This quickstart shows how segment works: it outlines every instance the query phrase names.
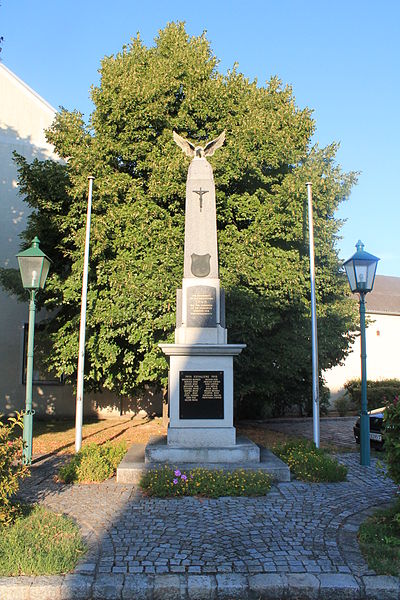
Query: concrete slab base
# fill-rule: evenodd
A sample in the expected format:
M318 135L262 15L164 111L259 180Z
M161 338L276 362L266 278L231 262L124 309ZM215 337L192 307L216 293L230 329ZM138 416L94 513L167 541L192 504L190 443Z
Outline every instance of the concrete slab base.
M243 437L238 437L235 444L221 444L220 446L210 445L198 445L194 439L192 446L183 445L171 443L168 435L168 442L166 436L153 436L147 445L145 451L145 462L154 463L176 464L197 463L232 463L239 464L260 462L260 449L256 444L247 438Z
M195 448L222 448L234 446L239 442L236 438L236 431L235 427L173 427L169 424L167 434L167 443L168 447L174 447L185 448L191 451ZM149 445L158 447L163 443L156 441L155 437L150 439ZM157 436L158 439L164 436Z
M264 448L260 448L260 462L234 463L226 463L222 462L216 463L191 462L185 463L185 469L188 470L200 467L211 469L230 471L237 469L258 471L261 470L269 473L277 482L286 482L290 481L290 471L288 466L268 449ZM143 444L134 444L130 448L117 469L117 483L130 484L138 484L143 473L148 470L158 467L163 467L166 463L149 462L145 462L145 454L146 446ZM173 466L180 467L183 463L177 462Z

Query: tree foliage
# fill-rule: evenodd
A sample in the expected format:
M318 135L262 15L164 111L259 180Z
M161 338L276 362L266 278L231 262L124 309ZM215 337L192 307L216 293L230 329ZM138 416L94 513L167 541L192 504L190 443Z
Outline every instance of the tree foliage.
M222 75L205 35L189 38L182 23L172 23L160 32L153 47L146 47L138 36L118 54L102 59L100 85L91 90L95 108L87 126L80 112L61 110L46 136L66 164L35 160L31 165L18 156L21 190L33 211L23 237L25 245L37 234L46 253L55 260L43 297L48 309L58 309L47 325L54 345L48 362L60 373L74 378L76 370L88 175L95 175L88 298L86 384L92 388L105 387L127 396L144 384L166 385L168 365L157 344L172 340L175 321L175 294L183 275L184 205L188 161L172 140L172 129L197 143L204 143L226 129L226 143L211 160L216 181L220 277L227 294L227 323L230 342L246 342L247 349L236 362L236 390L243 414L269 405L276 414L293 404L305 407L311 395L311 339L306 181L313 183L319 349L319 365L322 370L338 363L345 355L354 325L354 314L344 278L340 273L336 245L340 224L334 212L349 193L356 174L344 174L335 163L336 144L323 149L310 145L315 126L309 108L298 109L291 90L274 77L262 87L239 72L237 66Z

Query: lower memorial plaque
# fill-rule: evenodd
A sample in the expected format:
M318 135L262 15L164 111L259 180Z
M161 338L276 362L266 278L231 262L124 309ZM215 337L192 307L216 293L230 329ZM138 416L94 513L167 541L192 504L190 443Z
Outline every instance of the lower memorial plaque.
M224 376L223 371L180 371L179 406L180 419L224 419Z

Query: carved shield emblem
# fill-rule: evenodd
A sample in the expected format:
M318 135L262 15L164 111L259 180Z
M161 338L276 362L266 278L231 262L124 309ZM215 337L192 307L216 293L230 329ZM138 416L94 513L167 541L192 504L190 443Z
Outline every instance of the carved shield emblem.
M193 253L191 256L191 270L192 274L196 277L206 277L210 272L210 260L211 256L210 254L200 255Z

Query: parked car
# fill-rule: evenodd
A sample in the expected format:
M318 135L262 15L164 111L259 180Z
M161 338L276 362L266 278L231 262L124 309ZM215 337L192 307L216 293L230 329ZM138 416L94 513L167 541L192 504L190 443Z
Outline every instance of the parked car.
M374 410L369 411L370 441L371 446L382 451L384 443L384 435L383 430L384 426L383 421L383 413L385 406ZM360 418L358 418L353 428L354 435L356 443L359 444L360 442Z

